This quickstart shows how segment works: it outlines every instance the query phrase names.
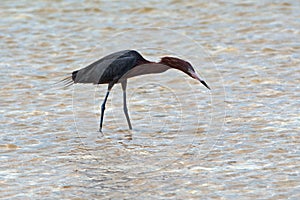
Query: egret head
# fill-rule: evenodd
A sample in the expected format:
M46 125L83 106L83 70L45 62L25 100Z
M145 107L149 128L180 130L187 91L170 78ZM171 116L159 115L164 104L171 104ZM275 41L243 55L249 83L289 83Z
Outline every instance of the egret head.
M206 87L209 89L211 88L206 84L206 82L205 81L201 79L197 73L196 73L194 69L190 63L181 59L173 57L163 57L159 63L162 64L169 66L169 67L177 69L185 73L191 77L199 81Z

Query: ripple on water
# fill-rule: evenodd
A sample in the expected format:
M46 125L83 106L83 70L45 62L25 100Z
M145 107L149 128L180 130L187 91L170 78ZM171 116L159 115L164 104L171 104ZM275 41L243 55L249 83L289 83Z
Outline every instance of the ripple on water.
M0 142L1 162L0 168L1 198L27 198L40 199L46 197L58 199L64 198L103 199L141 198L170 199L201 199L205 198L226 199L238 198L299 199L299 110L299 38L298 1L278 2L270 1L233 3L214 1L201 2L192 0L183 2L175 0L168 2L156 1L135 3L131 1L125 3L114 1L95 2L55 1L3 1L0 26L1 60L1 96L0 100L1 138ZM175 55L190 60L213 90L207 91L195 81L187 78L184 74L171 70L161 75L137 77L128 82L128 104L134 130L128 130L122 108L122 92L119 86L114 87L107 105L103 134L98 133L100 106L108 86L95 87L91 85L64 88L54 84L71 72L93 62L107 52L122 48L135 48L142 45L141 50L147 58L157 60L162 55ZM184 36L196 41L204 48L199 52L198 46ZM142 27L168 27L156 31ZM175 34L167 28L183 34Z

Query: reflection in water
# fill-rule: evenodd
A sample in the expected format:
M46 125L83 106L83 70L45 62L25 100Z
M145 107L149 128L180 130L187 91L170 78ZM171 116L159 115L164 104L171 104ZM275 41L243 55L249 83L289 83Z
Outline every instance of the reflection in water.
M48 1L34 2L26 1L2 1L0 41L1 47L1 92L0 105L1 131L0 150L1 154L0 193L2 198L81 198L85 199L96 198L116 199L133 198L177 198L181 199L222 198L272 198L276 199L299 198L299 121L299 50L299 26L298 2L291 1L281 2L270 1L235 3L222 2L176 1L163 2L153 1L136 3L132 2L98 2ZM160 56L171 55L189 60L213 90L209 91L197 82L176 71L169 71L159 75L138 77L128 80L128 102L134 130L128 132L122 106L121 87L117 85L108 101L104 134L97 132L99 120L99 107L104 97L106 86L78 85L68 88L56 87L55 83L72 71L83 67L108 53L124 49L138 49L148 60L158 60Z

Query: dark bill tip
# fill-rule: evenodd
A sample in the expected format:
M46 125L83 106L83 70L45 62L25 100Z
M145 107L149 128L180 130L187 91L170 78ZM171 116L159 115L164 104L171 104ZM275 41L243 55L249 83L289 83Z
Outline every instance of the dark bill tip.
M207 85L205 81L201 80L200 81L204 86L210 90L212 89Z
M212 89L206 84L207 83L203 80L202 80L196 72L192 72L190 76L195 79L200 81L204 86L210 90Z

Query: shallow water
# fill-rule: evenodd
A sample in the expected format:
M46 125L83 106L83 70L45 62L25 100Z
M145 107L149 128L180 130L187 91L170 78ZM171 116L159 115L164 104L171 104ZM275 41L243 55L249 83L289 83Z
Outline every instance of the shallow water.
M25 1L2 1L0 9L1 96L0 101L1 134L0 147L0 196L4 199L127 199L153 198L158 199L258 199L300 199L299 118L300 96L299 88L300 76L300 24L299 3L292 1L270 1L234 3L223 1L206 2L202 1L165 1L131 2L59 1ZM147 59L157 61L162 55L173 55L189 60L212 89L210 91L184 74L173 70L162 74L137 77L128 81L128 106L134 130L129 132L122 109L122 94L120 85L115 86L109 98L105 115L103 134L97 132L99 124L99 107L104 97L107 86L77 85L65 88L55 83L74 70L81 68L107 54L121 49L138 49Z

